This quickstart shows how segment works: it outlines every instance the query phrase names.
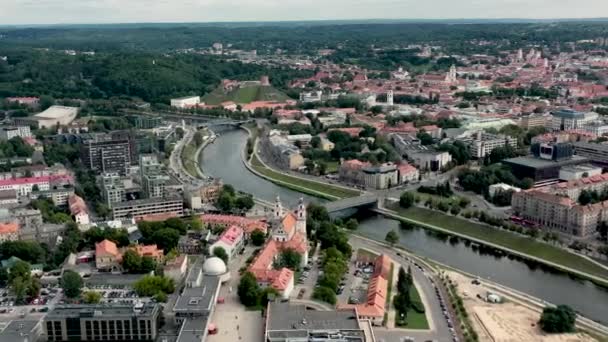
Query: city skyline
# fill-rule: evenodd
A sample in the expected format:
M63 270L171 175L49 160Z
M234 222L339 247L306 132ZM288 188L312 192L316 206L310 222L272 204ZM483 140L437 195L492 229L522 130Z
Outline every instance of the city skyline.
M78 0L0 0L0 6L4 9L0 15L0 22L5 25L66 24L146 23L209 22L277 21L390 19L508 19L577 19L596 18L603 13L608 13L608 2L597 0L582 0L575 3L563 0L512 0L502 1L492 0L486 1L476 0L457 4L447 0L434 0L426 2L385 0L359 0L353 1L335 0L328 3L317 0L302 2L297 1L259 0L250 1L236 0L206 0L158 1L130 0L127 5L117 0Z

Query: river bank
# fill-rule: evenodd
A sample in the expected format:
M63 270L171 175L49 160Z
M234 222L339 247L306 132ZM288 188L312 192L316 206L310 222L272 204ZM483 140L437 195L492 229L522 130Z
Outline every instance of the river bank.
M542 299L548 302L570 305L583 315L598 321L607 322L608 312L608 291L578 277L572 277L536 262L530 262L502 253L497 253L468 242L464 239L452 238L445 234L436 233L432 230L415 228L406 230L400 228L400 222L367 212L362 212L358 217L360 224L357 233L377 241L383 241L387 231L396 230L400 238L398 245L420 256L467 272L483 279L490 279L495 282ZM292 206L297 205L298 199L303 196L306 202L324 202L316 197L300 193L280 186L258 176L247 169L243 163L242 152L247 140L247 133L241 130L221 131L221 137L207 147L203 154L202 167L207 175L222 178L226 184L232 184L239 190L251 193L268 202L273 202L277 195L287 205Z

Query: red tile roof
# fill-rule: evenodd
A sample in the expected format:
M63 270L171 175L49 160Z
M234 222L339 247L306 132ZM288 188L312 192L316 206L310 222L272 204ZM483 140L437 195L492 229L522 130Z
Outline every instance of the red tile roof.
M111 255L117 257L121 254L120 253L115 243L109 240L105 239L105 240L95 244L95 250L96 256L100 256Z

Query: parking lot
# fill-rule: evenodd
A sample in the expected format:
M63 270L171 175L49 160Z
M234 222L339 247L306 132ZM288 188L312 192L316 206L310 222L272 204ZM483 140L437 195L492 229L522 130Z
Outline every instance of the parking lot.
M92 285L87 287L83 288L83 292L92 291L100 293L102 297L101 302L104 303L118 303L129 304L135 302L146 302L151 300L147 297L139 297L135 291L129 287L120 285L116 286L104 285Z
M339 304L356 304L365 303L367 296L367 292L369 285L369 280L374 271L373 264L362 264L358 265L354 260L349 265L349 269L345 277L341 283L337 299Z

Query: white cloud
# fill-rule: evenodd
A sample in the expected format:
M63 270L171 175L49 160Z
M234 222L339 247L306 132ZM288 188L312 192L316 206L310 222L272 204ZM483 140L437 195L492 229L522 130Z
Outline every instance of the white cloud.
M574 18L608 16L608 0L470 0L466 1L448 0L244 0L0 0L0 24L100 23L125 22L178 22L239 21L271 21L294 20L383 18L391 19L410 18Z

